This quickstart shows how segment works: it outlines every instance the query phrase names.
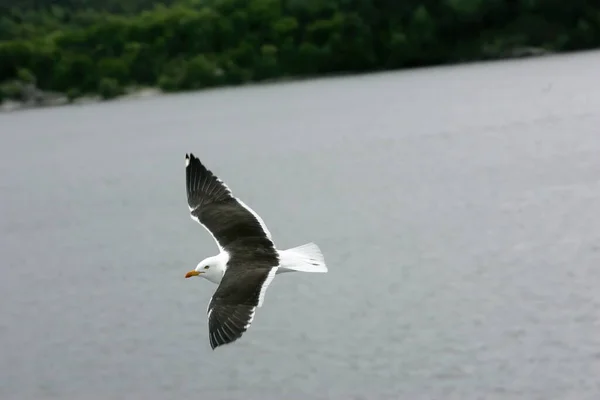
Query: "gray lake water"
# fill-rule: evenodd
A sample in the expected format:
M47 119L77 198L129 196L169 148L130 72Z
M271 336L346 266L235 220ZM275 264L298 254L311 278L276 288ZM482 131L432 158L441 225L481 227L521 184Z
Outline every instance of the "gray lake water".
M600 52L224 90L0 114L0 398L5 399L341 399L599 399L600 389ZM204 229L190 219L185 197L184 154L193 151L266 221L280 249L315 241L325 253L329 274L285 274L275 279L249 331L237 343L210 351L205 308L215 286L204 280L186 280L183 275L205 256L216 254L218 248Z

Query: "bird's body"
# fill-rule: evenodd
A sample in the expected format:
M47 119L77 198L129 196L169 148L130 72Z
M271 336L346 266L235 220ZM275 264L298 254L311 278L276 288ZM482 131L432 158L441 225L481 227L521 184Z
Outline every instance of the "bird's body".
M186 184L188 204L192 218L206 229L212 235L220 250L219 254L204 259L185 277L200 276L218 285L208 305L209 339L212 349L239 339L251 324L257 308L262 306L266 291L276 274L295 271L310 272L328 272L321 252L316 244L311 243L285 250L278 250L272 241L271 234L260 216L238 198L234 197L230 189L192 154L186 155Z

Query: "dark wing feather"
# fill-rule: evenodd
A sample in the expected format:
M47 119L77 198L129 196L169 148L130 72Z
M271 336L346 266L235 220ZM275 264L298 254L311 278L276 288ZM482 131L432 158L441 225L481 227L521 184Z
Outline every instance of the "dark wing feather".
M188 203L192 219L197 221L209 231L221 249L227 248L234 242L249 239L262 242L268 246L271 242L269 233L261 218L244 204L234 197L230 189L214 174L203 165L198 158L192 154L186 155L186 186Z
M252 322L257 307L258 307L261 288L270 283L268 279L269 273L273 267L260 267L258 268L228 270L210 301L208 308L209 330L210 345L213 350L219 346L231 343L240 338L249 327Z
M213 203L217 203L225 200L233 198L230 189L208 169L192 154L186 154L186 184L188 204L191 210L201 208Z

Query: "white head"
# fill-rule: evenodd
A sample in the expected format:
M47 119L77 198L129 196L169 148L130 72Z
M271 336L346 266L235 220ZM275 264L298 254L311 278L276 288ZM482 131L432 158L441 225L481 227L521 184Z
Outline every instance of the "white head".
M222 257L217 256L213 256L204 259L199 263L194 270L188 272L185 276L185 278L188 278L196 276L200 276L214 283L219 283L225 271L225 263L223 263Z

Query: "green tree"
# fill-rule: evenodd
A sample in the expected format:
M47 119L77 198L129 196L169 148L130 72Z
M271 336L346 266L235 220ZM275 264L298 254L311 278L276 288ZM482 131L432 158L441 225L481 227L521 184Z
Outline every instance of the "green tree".
M124 84L130 81L129 74L129 69L125 59L119 58L102 58L97 65L98 75L101 78L112 78L120 84Z
M218 68L216 64L203 55L197 55L184 65L185 67L182 80L183 88L188 89L198 89L215 86L222 82L222 71Z
M112 78L105 78L100 79L98 86L98 91L101 97L106 100L115 98L123 94L124 94L124 90L117 80Z
M240 84L286 76L303 76L400 68L511 55L520 47L535 46L550 50L577 50L600 46L600 4L582 0L565 1L555 0L443 0L166 0L156 4L154 0L24 0L18 1L0 0L0 84L4 89L4 98L17 96L23 82L34 82L38 88L69 93L69 97L101 92L109 98L124 93L127 85L155 85L166 91L189 90L228 84Z
M261 51L255 64L256 71L255 75L255 79L258 81L277 77L280 75L280 71L278 67L278 49L274 45L266 44L261 47Z

